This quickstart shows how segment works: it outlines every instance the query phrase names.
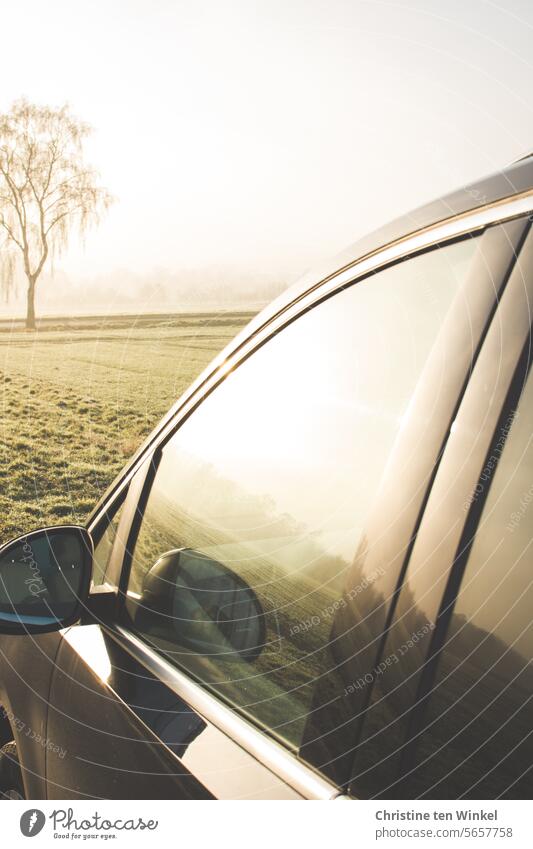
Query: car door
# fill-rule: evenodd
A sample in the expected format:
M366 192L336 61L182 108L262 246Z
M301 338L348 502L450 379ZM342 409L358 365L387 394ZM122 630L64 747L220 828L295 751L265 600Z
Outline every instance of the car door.
M370 690L356 683L374 677L416 532L467 382L529 226L522 219L487 228L477 219L475 233L461 223L444 244L427 239L427 248L347 284L315 292L311 303L301 303L287 321L264 331L230 368L223 366L208 389L175 418L132 477L105 578L117 591L99 593L112 601L94 608L92 622L71 628L62 641L50 694L47 736L63 740L64 759L47 755L48 796L272 798L331 798L347 790Z

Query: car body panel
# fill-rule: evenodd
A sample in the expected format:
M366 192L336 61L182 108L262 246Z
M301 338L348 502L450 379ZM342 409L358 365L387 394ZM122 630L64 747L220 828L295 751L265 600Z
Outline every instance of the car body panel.
M267 751L250 741L257 732L238 717L233 727L227 716L219 724L213 721L216 699L206 711L192 703L201 696L201 688L191 689L187 700L179 684L165 685L170 698L179 697L188 720L200 730L186 751L163 743L146 720L146 706L132 700L124 675L139 679L139 662L150 676L149 658L125 643L104 624L78 625L63 634L3 638L0 666L0 704L35 735L13 730L25 768L25 780L28 798L43 798L48 777L50 798L119 797L187 798L220 796L225 790L203 754L192 766L192 752L209 739L205 752L220 750L236 770L248 774L249 795L288 798L332 798L340 791L292 757L276 759L275 744L268 740ZM131 481L111 559L109 593L118 582L130 531L139 515L137 499L142 498L151 471L154 448L172 432L226 373L290 320L329 293L380 266L440 240L502 219L533 209L533 159L527 159L506 170L422 208L359 241L331 263L306 276L252 321L205 371L165 417L101 499L88 523L89 530L94 531L108 506ZM406 444L419 446L419 455L407 477L398 502L397 491L385 484L375 516L373 556L378 562L398 562L388 593L396 591L432 482L470 373L507 278L514 254L524 237L525 221L511 221L500 230L500 238L485 234L482 238L495 243L494 278L479 271L476 285L472 287L471 309L477 320L443 328L443 347L451 340L465 352L445 379L447 384L432 415L440 424L430 435L423 418L406 430ZM438 348L416 404L427 407L433 373L440 373ZM387 537L380 533L379 516L392 511L400 523ZM65 759L47 746L49 742L69 751ZM130 767L132 746L143 753ZM466 333L470 333L470 349L462 348ZM27 682L17 669L32 670ZM489 217L473 215L479 209L491 211ZM390 481L399 471L392 462ZM226 792L233 793L235 785L228 782ZM507 198L515 198L510 206L501 203ZM69 715L74 702L77 715ZM419 533L426 533L423 519ZM508 356L517 358L514 347Z
M300 799L304 797L208 719L177 692L179 677L168 666L166 681L163 671L166 664L159 662L156 676L135 658L135 643L94 623L72 629L63 640L51 691L48 730L49 738L61 737L63 747L68 750L68 757L63 761L50 752L47 757L47 778L49 798L118 798L239 798ZM317 776L314 781L323 793L325 784Z
M48 708L51 684L57 656L62 640L62 632L33 636L5 636L1 638L0 671L0 703L5 710L11 731L11 739L15 740L20 759L24 766L23 777L27 798L46 798L46 755L48 742L47 732Z

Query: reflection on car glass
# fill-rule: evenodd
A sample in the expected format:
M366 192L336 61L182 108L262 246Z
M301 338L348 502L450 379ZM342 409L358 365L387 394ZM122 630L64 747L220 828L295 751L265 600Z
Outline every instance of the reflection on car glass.
M345 779L352 753L345 743L355 735L353 715L360 694L349 685L372 667L390 595L382 592L382 573L367 571L364 527L399 432L409 424L406 412L443 321L463 283L478 242L472 238L389 267L324 302L287 327L236 370L198 408L164 447L135 547L128 589L127 613L134 628L179 666L339 783ZM242 601L233 607L233 595Z

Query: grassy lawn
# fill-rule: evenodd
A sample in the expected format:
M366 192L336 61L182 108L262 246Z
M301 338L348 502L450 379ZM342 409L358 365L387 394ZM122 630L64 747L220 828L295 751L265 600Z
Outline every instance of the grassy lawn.
M4 322L0 328L0 544L18 534L43 525L64 522L83 522L109 483L169 407L200 372L251 317L253 313L220 312L180 315L88 317L65 322L50 319L42 322L35 334Z

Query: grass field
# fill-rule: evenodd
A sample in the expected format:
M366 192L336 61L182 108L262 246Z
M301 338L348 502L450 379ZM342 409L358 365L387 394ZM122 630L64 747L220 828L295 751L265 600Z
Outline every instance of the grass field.
M0 383L1 387L0 472L0 542L42 525L66 522L83 522L112 479L174 401L210 361L253 315L242 311L175 315L87 317L65 321L47 318L36 333L28 333L15 323L0 322Z

